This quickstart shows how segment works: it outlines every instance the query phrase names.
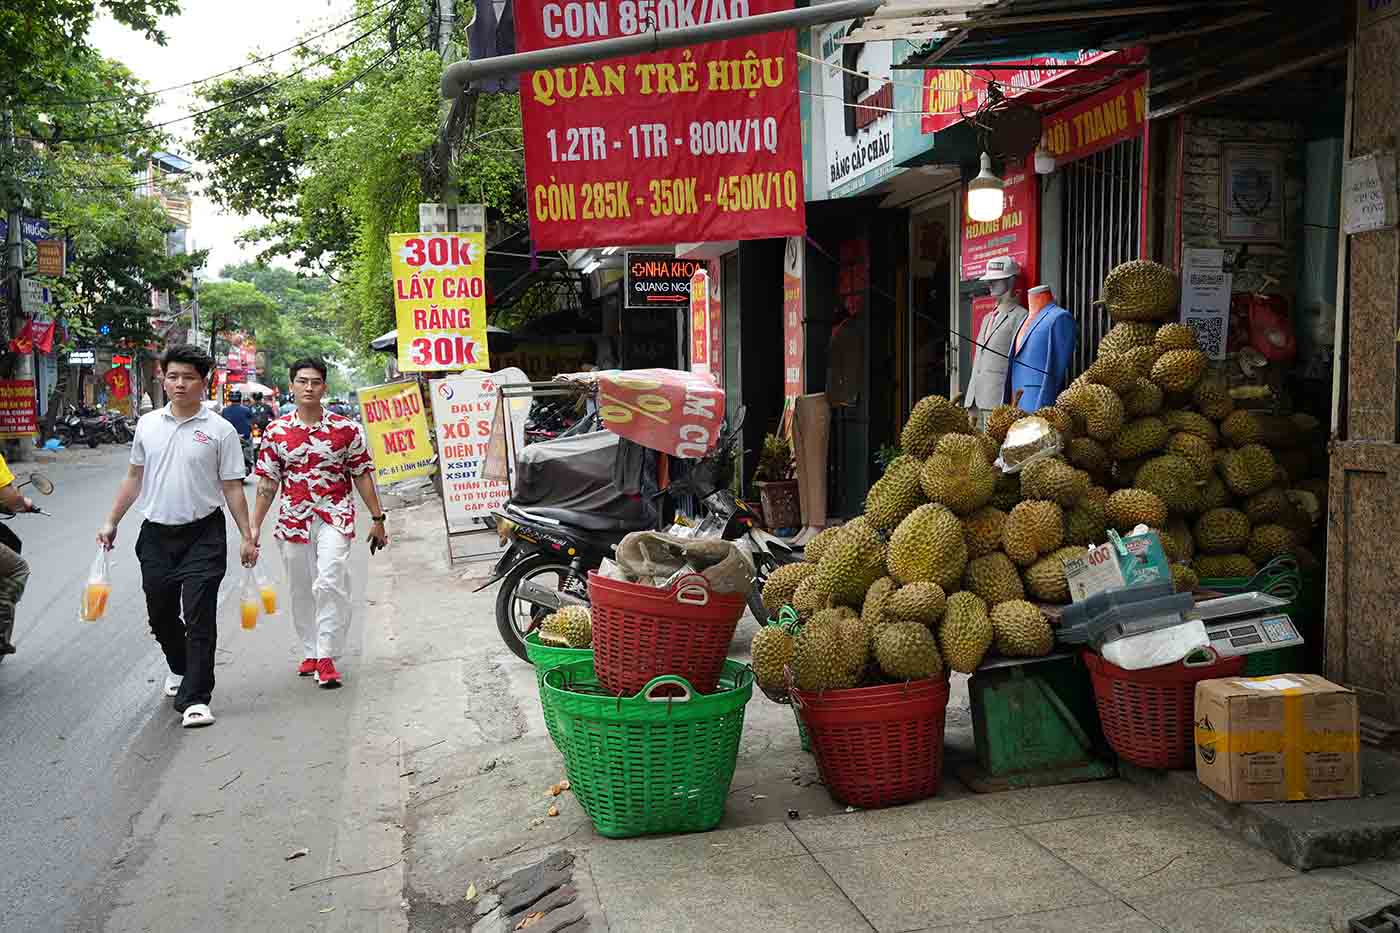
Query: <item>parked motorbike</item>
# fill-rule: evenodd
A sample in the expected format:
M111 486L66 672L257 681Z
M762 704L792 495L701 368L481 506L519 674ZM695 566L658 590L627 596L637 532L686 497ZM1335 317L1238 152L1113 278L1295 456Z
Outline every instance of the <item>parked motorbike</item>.
M525 639L551 613L567 605L588 605L587 573L598 568L624 536L633 531L671 528L678 504L700 512L689 528L694 536L714 536L736 542L753 557L757 578L748 600L756 618L764 618L761 585L773 568L796 559L782 542L759 528L755 513L728 491L743 419L742 411L711 454L698 461L673 461L673 478L668 488L649 501L620 494L610 483L619 438L601 430L530 444L521 455L522 482L529 505L513 500L495 515L499 535L512 542L482 589L502 579L495 610L499 634L518 657L527 659ZM536 473L545 477L537 485L560 489L563 506L545 504L531 487Z
M53 429L54 435L66 446L74 446L84 444L91 448L96 448L101 441L94 419L82 417L78 408L70 403L55 422Z
M16 484L16 491L28 485L44 496L51 495L54 491L54 484L43 473L33 472L24 482ZM18 535L5 524L0 524L0 541L17 553L22 553L22 542ZM36 506L28 514L48 515L49 513ZM13 517L13 513L0 512L0 519L7 521ZM6 656L5 652L0 652L0 661ZM9 635L13 640L13 631Z

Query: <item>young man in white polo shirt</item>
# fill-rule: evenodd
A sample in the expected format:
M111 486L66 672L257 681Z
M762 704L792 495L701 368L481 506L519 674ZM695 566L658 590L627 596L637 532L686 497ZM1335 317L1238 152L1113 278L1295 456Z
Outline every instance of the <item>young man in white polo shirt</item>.
M106 524L97 533L98 543L109 550L114 546L119 523L134 503L146 516L136 543L151 628L166 657L170 672L163 689L188 728L208 725L215 721L209 706L214 685L217 596L226 568L227 544L222 504L226 503L242 535L242 561L248 567L257 561L243 486L245 471L240 439L233 425L203 406L212 360L196 346L175 346L162 355L163 384L170 404L141 416L135 432L128 471Z

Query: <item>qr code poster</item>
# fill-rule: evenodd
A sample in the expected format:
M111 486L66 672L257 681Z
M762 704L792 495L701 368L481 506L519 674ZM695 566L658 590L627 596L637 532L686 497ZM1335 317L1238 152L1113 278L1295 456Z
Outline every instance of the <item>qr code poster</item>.
M1194 329L1202 349L1212 360L1223 360L1227 349L1228 326L1233 276L1223 269L1223 251L1219 249L1187 249L1184 258L1181 293L1180 320Z
M1182 321L1193 329L1202 350L1213 360L1223 360L1226 355L1229 314L1188 315Z

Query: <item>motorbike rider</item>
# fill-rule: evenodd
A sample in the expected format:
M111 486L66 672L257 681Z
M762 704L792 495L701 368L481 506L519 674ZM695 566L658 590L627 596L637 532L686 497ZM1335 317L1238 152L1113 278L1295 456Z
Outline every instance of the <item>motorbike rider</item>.
M30 573L29 565L18 553L19 540L7 529L0 528L0 580L0 655L13 654L15 650L12 639L17 604L24 592ZM32 501L18 492L14 485L14 477L4 460L0 456L0 511L11 513L29 512L35 510Z
M254 411L247 406L243 404L241 391L234 391L230 393L230 404L222 410L223 417L234 426L241 439L245 440L249 439L251 432L251 427L254 422Z
M252 420L261 432L265 432L269 423L277 416L276 412L265 403L263 393L255 392L252 396Z

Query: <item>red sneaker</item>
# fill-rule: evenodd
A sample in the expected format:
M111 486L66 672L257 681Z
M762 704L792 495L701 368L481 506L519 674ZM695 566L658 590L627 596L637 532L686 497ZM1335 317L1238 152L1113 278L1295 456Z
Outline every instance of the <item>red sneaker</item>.
M342 686L341 677L331 658L322 658L317 661L315 676L317 684L322 688L337 688Z
M301 663L297 670L297 675L301 677L309 676L317 672L318 664L318 659L307 657Z

